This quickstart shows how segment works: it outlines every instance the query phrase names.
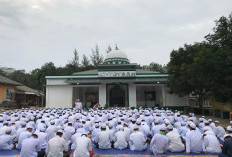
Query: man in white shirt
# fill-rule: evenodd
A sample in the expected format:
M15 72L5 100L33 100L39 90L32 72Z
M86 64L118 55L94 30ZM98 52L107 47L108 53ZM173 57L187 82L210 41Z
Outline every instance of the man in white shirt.
M167 130L168 128L168 133L165 135L167 136L169 140L168 145L168 150L172 152L182 152L186 149L185 148L184 144L183 144L180 136L178 132L174 131L173 132L173 127L172 125L168 125Z
M150 144L150 149L153 153L154 155L158 154L162 154L166 152L168 148L168 137L165 135L166 127L162 127L160 130L160 133L156 133L153 137Z
M115 133L114 138L115 143L114 144L114 148L122 150L123 149L127 148L128 146L129 137L128 137L126 132L124 132L124 130L123 126L120 126L118 129L119 131Z
M139 128L136 124L134 127L134 131L132 134L131 132L129 144L130 145L130 149L132 150L136 150L140 151L145 150L147 146L146 141L147 140L142 132L139 132Z
M5 134L4 134L0 136L0 150L12 150L14 146L13 143L13 137L10 135L12 130L13 129L9 128L5 130Z
M111 142L113 141L113 137L111 136L110 131L109 133L106 129L106 125L104 124L102 124L101 129L101 131L97 133L97 134L94 141L95 145L101 149L107 149L111 148Z
M90 138L87 137L87 133L84 133L80 136L82 137L77 137L74 144L74 149L75 149L73 157L90 157L90 153L88 152L92 151L92 146Z
M191 122L189 125L189 127L190 131L187 132L186 137L186 154L190 154L191 152L195 153L199 153L202 152L202 134L196 129L196 125L195 124Z
M19 155L19 157L37 157L38 153L36 152L40 151L41 147L40 149L40 144L38 139L38 135L37 134L33 134L32 137L28 138L24 140L23 139L21 151Z
M81 113L82 109L82 102L80 102L80 99L77 99L75 103L75 107L77 111Z
M63 133L63 131L62 130L58 130L55 137L54 137L48 141L48 144L46 150L47 157L63 157L63 153L64 151L67 152L68 150L68 146L64 139L63 137L62 139Z
M204 153L217 153L217 154L221 153L221 149L219 141L213 132L209 131L206 131L203 136L203 140L202 147Z

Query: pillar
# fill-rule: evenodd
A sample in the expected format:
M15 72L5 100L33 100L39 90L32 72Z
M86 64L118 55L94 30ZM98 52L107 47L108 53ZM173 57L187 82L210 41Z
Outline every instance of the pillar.
M136 107L137 106L136 97L136 85L134 84L129 84L129 92L128 90L129 94L129 107Z
M99 85L99 104L102 106L100 107L105 107L106 103L106 84L103 84Z

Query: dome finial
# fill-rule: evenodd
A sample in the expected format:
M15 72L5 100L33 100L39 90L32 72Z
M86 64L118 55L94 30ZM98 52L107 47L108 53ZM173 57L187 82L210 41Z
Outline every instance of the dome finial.
M118 45L117 47L117 43L116 45L115 50L119 50Z

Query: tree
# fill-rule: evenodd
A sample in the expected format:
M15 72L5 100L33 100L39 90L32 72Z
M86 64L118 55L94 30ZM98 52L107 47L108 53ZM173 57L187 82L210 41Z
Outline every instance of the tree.
M94 51L92 48L92 55L89 57L91 57L91 61L94 66L96 66L103 63L103 57L104 56L100 55L98 46L97 44Z
M216 66L217 64L215 71L216 75L214 76L215 82L214 86L213 91L212 91L215 97L218 101L225 102L232 101L232 50L232 19L232 15L231 13L228 17L228 18L223 16L218 20L216 21L216 25L213 29L213 33L209 34L205 37L208 44L209 43L213 48L216 56L215 61Z
M77 71L78 71L79 63L79 57L78 53L76 49L75 48L73 53L74 55L71 61L69 61L69 64Z
M90 61L86 55L83 55L82 64L83 67L85 68L90 66L90 64L91 66Z
M106 53L110 53L108 52L112 51L112 49L109 45L108 48L106 51Z
M198 99L199 105L201 109L202 107L203 99L205 95L211 92L214 82L213 76L215 68L215 56L211 48L211 46L203 42L204 43L196 43L193 45L184 45L184 47L172 51L170 57L170 61L167 66L167 68L169 75L168 79L169 83L168 84L172 92L180 96L184 96L190 94L195 95Z

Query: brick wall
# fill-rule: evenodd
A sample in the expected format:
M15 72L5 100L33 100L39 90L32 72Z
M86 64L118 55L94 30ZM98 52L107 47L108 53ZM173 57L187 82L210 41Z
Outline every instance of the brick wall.
M15 86L13 85L1 84L0 82L0 101L14 101ZM12 90L12 99L6 99L7 88L11 88Z

